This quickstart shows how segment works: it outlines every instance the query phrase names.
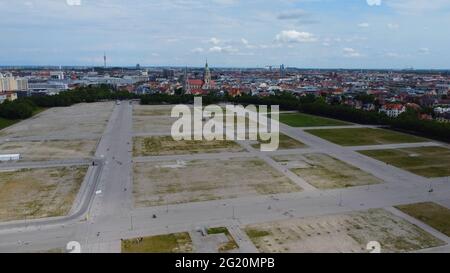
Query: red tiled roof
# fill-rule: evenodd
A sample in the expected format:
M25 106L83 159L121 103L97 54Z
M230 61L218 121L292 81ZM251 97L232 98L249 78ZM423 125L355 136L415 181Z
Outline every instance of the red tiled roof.
M189 81L188 79L188 83L191 85L199 86L203 86L204 83L203 80L195 79L190 79Z
M405 107L401 104L387 104L383 106L385 109L390 110L401 110Z

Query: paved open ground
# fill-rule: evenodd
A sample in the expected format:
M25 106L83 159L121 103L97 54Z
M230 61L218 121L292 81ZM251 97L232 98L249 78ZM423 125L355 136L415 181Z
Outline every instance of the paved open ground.
M394 164L389 164L358 152L365 151L408 149L423 147L449 147L441 143L378 129L374 126L350 125L334 125L330 127L292 127L280 123L282 133L302 145L271 152L261 152L253 141L236 141L237 150L200 148L193 146L179 153L154 153L152 145L136 153L134 137L145 139L170 135L171 120L168 115L172 106L141 106L126 102L118 106L112 103L82 104L66 108L50 109L29 120L18 123L0 132L0 145L15 145L18 141L22 147L34 143L38 152L46 141L96 141L95 152L87 161L82 159L90 150L63 146L75 155L73 160L59 159L46 155L37 161L32 159L0 165L2 175L25 169L42 173L44 168L84 168L86 173L75 197L65 203L66 216L57 216L44 210L41 216L46 218L21 220L6 213L0 224L0 252L41 252L64 251L69 241L80 241L83 252L162 251L153 245L164 247L163 252L179 251L216 252L231 240L225 232L202 237L196 230L214 228L226 228L237 246L231 252L297 252L368 252L365 246L370 241L379 241L383 252L450 252L449 238L436 220L420 217L429 207L414 208L416 215L400 206L432 202L446 209L450 207L450 187L448 176L428 178ZM32 182L45 188L34 193L35 188L25 188L26 182L19 183L21 194L40 196L59 202L60 198L52 199L52 192L71 192L58 174L54 183L62 188L52 188L47 183ZM1 187L2 200L14 200L9 189ZM129 251L122 249L124 242L135 240ZM314 173L303 173L296 170L306 166L313 169ZM328 165L339 167L339 173L329 173ZM327 137L336 133L326 130L338 130L338 139ZM442 210L432 207L434 215L441 215ZM177 237L177 234L189 234L190 242L186 236ZM323 181L312 180L315 175Z

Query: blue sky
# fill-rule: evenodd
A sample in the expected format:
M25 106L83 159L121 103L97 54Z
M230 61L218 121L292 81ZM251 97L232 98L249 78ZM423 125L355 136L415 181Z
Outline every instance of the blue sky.
M103 51L107 54L110 65L134 65L138 63L145 66L176 65L202 66L207 57L212 66L252 67L277 66L283 63L288 66L315 68L450 68L450 0L159 0L0 0L2 38L0 44L0 65L102 65Z

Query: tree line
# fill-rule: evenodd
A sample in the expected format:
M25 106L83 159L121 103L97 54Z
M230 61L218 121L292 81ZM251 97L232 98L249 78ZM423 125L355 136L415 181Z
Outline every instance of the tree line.
M433 120L420 120L417 112L410 110L396 118L391 118L384 114L376 111L366 111L358 109L345 105L338 104L334 105L326 103L323 97L317 97L310 95L303 97L298 97L288 93L280 93L282 94L265 97L260 97L245 95L238 97L208 95L203 97L203 101L204 105L222 102L246 105L279 105L281 110L293 110L305 113L347 121L362 124L383 125L395 130L399 130L418 135L447 142L450 142L450 123L443 123ZM141 104L178 104L183 103L188 104L194 102L194 96L190 95L182 95L176 96L161 94L145 95L141 97ZM371 97L367 97L366 100L371 100Z
M289 93L281 93L281 94L264 97L245 95L238 97L233 97L226 95L209 95L203 96L203 101L204 105L215 104L222 102L246 105L279 105L281 110L293 110L315 115L333 118L361 124L372 124L389 126L390 128L404 131L448 142L450 142L450 123L442 123L432 120L420 120L417 113L411 110L404 113L397 118L390 118L384 114L376 111L366 111L353 108L349 106L338 104L334 105L326 103L324 98L311 95L300 97L295 96ZM117 100L140 99L142 105L167 104L190 104L194 102L195 96L186 94L178 95L157 94L140 96L124 91L114 91L107 85L92 87L83 87L68 91L52 96L34 96L25 98L21 98L12 102L6 101L0 105L0 117L8 119L25 119L31 117L34 111L39 108L64 107L83 102L87 103L111 100Z
M14 101L6 101L0 104L0 117L13 120L30 118L36 110L40 108L65 107L84 102L85 103L90 103L108 100L120 100L137 98L137 96L131 93L123 91L114 91L107 85L99 85L101 86L82 87L72 90L64 92L52 96L42 95L44 96L38 95L24 98L20 98Z

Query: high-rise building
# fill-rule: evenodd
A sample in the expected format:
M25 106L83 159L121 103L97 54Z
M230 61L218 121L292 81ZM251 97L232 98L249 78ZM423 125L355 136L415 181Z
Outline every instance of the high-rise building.
M167 79L174 77L175 73L175 71L171 69L164 69L163 72L163 77Z
M283 63L280 67L280 75L281 77L285 77L286 75L286 70L284 65Z
M27 90L28 88L28 80L24 78L17 78L13 77L11 73L1 74L0 72L0 92L14 91L23 90Z

